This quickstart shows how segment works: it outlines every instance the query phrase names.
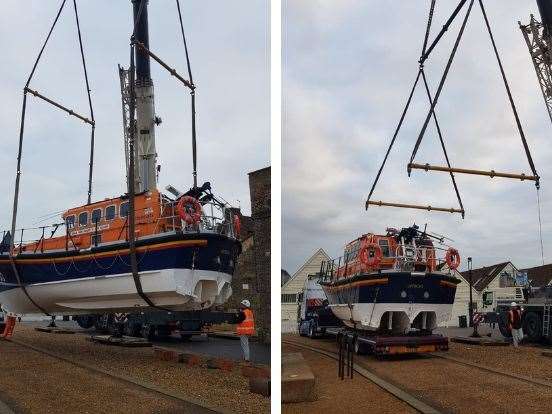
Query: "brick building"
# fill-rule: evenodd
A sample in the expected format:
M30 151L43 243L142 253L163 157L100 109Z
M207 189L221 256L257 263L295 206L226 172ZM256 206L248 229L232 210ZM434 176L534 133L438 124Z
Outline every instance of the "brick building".
M242 243L242 254L240 255L232 283L233 295L228 303L228 307L237 307L243 298L250 299L255 316L257 332L261 340L265 342L270 342L270 269L271 261L270 212L271 192L270 185L271 179L270 166L262 169L249 173L249 182L252 213L250 217L240 215L242 224L240 235Z

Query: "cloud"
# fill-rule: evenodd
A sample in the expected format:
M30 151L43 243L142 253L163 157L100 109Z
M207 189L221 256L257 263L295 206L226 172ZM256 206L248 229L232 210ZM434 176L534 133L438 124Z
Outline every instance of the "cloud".
M385 228L427 223L429 229L452 238L464 257L473 256L475 266L511 259L518 266L538 265L541 261L535 188L532 183L458 175L457 180L467 213L464 221L456 214L372 207L365 211L364 202L384 155L415 77L427 16L427 7L400 3L383 5L379 2L352 2L346 7L337 7L338 2L289 2L285 3L284 51L283 207L282 266L291 272L295 271L315 249L322 247L332 256L341 256L343 244L368 231L383 232ZM529 168L477 2L438 104L437 112L452 164L459 167L530 173ZM517 20L526 21L537 8L511 0L506 8L499 0L486 2L494 33L536 166L542 178L541 202L545 255L549 258L551 222L545 211L551 200L547 188L549 173L546 167L552 153L548 144L550 124L524 40L517 26ZM406 165L428 110L427 96L419 88L372 199L457 208L457 202L448 174L415 171L407 178ZM425 65L431 89L435 92L460 22L456 21ZM434 126L431 122L415 160L441 165L445 163ZM439 30L451 11L450 6L437 4L432 36Z

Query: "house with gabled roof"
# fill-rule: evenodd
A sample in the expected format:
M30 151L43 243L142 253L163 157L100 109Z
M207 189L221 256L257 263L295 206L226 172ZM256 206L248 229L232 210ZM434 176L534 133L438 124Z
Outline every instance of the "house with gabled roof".
M297 299L298 295L303 289L306 281L309 274L314 274L320 271L322 261L330 260L330 258L324 250L320 248L291 276L291 278L284 283L281 288L281 315L282 333L297 331L298 304Z
M546 286L552 286L552 264L545 264L547 265L538 266L521 270L527 274L528 279L530 286L534 289L542 288Z

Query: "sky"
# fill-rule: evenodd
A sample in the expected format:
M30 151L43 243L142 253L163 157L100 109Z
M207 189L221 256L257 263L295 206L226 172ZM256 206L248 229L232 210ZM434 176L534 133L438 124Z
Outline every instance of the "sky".
M269 140L269 6L265 0L243 0L238 3L213 0L182 0L181 5L196 91L198 155L198 182L210 181L214 192L235 206L240 205L245 214L250 214L250 200L247 173L270 165ZM61 218L44 216L86 203L90 130L84 123L33 97L29 97L25 129L18 225L28 227L59 222ZM93 201L115 196L126 192L120 88L117 64L129 66L129 38L132 31L132 1L80 0L78 5L96 121L96 138ZM61 2L37 0L3 0L0 16L0 81L1 111L0 164L4 178L0 184L1 228L9 228L11 219L23 87ZM170 184L184 191L192 186L191 128L189 92L156 63L151 62L156 100L156 113L164 121L156 130L158 162L162 166L158 189ZM30 87L88 117L88 108L72 2L68 1L46 48ZM150 49L183 75L187 74L175 0L150 0L149 5Z
M463 175L455 175L466 211L465 220L456 214L378 207L364 208L364 203L400 116L418 69L430 1L392 2L357 0L285 0L283 15L283 56L282 267L292 274L320 247L332 257L340 256L346 243L367 232L383 233L387 227L405 227L414 223L450 237L463 258L461 268L465 268L467 256L472 256L474 268L510 260L519 268L542 265L536 189L532 182ZM520 173L530 171L480 9L476 2L436 110L452 164L457 167ZM532 155L541 179L541 203L545 263L552 262L551 182L552 128L528 51L517 21L528 22L531 13L538 15L536 1L486 0L485 5ZM416 171L408 178L406 168L412 149L429 109L425 92L420 87L414 96L412 104L372 199L386 201L449 207L458 206L449 176L445 173ZM464 14L464 10L424 65L431 88L435 92ZM416 157L416 162L445 165L435 128L431 123ZM442 26L456 5L456 1L438 3L431 32L433 37Z

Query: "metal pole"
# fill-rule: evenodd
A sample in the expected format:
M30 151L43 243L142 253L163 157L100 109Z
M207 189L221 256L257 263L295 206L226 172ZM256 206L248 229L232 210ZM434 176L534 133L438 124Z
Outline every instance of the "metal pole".
M468 310L469 314L469 326L473 326L473 300L472 293L473 285L472 264L472 257L468 257L468 263L469 281L469 285L470 289L469 294L469 306Z
M518 179L522 181L526 180L533 181L537 181L540 177L533 175L527 175L523 173L519 174L511 173L507 173L497 172L493 170L488 171L471 169L436 166L428 164L410 163L408 165L408 169L415 169L427 171L435 171L453 173L457 173L473 175L478 175L487 176L492 178L496 177L505 178Z

